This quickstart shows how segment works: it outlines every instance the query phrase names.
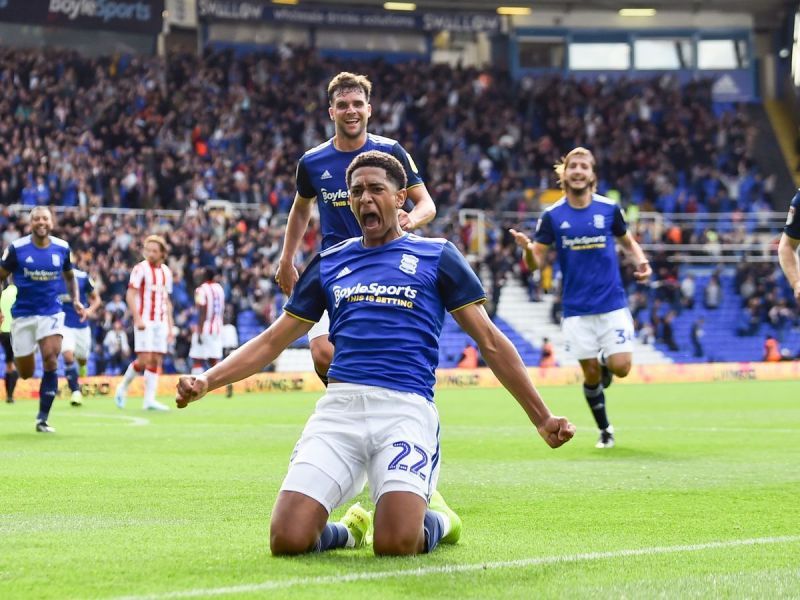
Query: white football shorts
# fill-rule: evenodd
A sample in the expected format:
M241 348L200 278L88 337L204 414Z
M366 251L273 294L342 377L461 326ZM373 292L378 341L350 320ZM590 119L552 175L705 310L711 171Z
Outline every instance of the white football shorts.
M62 346L62 352L73 352L75 357L78 359L84 360L88 358L91 347L91 327L86 327L78 328L64 327Z
M201 341L198 341L198 335L195 331L192 336L191 344L189 354L190 358L199 360L214 359L221 359L223 355L223 342L221 333L212 334L208 333L202 334Z
M47 337L55 335L64 336L64 320L65 316L63 311L52 315L42 316L38 315L14 318L11 325L11 341L14 354L20 357L32 355L36 350L39 341Z
M330 322L328 313L326 309L323 313L318 322L313 325L307 335L309 340L312 340L318 337L329 336Z
M134 348L135 352L151 352L165 354L167 351L168 325L166 321L145 321L145 327L142 331L134 326Z
M562 330L565 335L567 343L567 350L578 360L597 358L598 354L602 350L606 356L626 352L632 352L633 346L634 325L630 312L626 307L611 312L594 315L575 316L564 318L562 322Z
M280 490L299 492L316 500L329 512L347 502L360 493L368 480L374 503L386 492L400 491L414 493L428 500L437 483L440 461L438 412L434 403L417 394L395 391L380 387L345 383L331 383L317 405L292 453L288 472Z

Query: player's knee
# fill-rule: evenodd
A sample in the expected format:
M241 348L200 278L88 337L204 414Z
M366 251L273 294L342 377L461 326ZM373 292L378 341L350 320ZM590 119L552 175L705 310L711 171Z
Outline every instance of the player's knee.
M300 526L296 523L281 520L279 521L273 521L270 526L270 550L273 556L290 555L295 555L309 552L312 548L318 536L307 528Z
M53 371L58 368L58 364L57 355L49 355L44 357L42 361L44 371Z
M376 529L373 541L374 554L381 556L405 556L418 554L421 550L421 532L404 528L382 528Z

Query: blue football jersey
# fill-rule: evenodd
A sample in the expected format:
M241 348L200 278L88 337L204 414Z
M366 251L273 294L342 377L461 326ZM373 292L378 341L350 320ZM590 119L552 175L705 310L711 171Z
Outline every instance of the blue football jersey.
M800 239L800 216L797 214L800 213L800 190L798 190L791 202L787 217L786 223L784 229L785 233L792 238L796 239Z
M620 207L610 199L595 194L587 207L580 209L572 208L564 197L544 211L537 224L534 238L537 242L555 247L563 280L562 299L564 317L607 313L627 306L627 299L621 280L614 238L624 235L628 230Z
M376 248L364 248L359 237L347 240L323 252L314 259L301 277L284 310L295 317L315 323L327 308L330 318L330 337L335 349L328 375L332 380L378 386L398 391L412 392L432 400L438 356L439 339L446 310L451 312L470 304L485 301L486 296L480 281L458 250L449 241L406 234L392 242Z
M59 297L63 287L63 279L62 272L72 270L69 245L65 240L49 235L50 244L44 248L37 247L29 235L14 241L4 252L0 264L5 270L12 274L18 290L17 298L11 310L14 318L33 316L46 316L56 314L63 311Z
M89 327L88 320L81 322L79 317L75 311L67 288L66 281L63 281L62 290L60 298L65 315L65 319L64 323L66 327L75 328L82 328ZM78 269L73 269L74 275L78 283L80 302L87 308L89 304L89 294L94 291L95 287L93 281L86 272Z
M360 237L362 232L349 206L349 193L345 175L349 165L356 156L366 151L377 150L391 154L401 162L405 169L408 178L407 189L423 184L414 161L396 140L368 133L367 141L360 149L350 152L339 151L334 146L332 139L306 152L299 161L296 176L297 193L304 198L316 198L320 216L320 226L322 237L322 249L326 249L344 240L354 237Z

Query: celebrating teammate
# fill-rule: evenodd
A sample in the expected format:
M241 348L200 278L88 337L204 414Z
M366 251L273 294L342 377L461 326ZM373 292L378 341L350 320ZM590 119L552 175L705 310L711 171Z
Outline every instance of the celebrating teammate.
M584 378L583 391L601 433L596 448L612 448L615 443L613 427L608 420L604 390L610 386L613 375L626 377L632 366L632 341L634 328L620 274L614 239L633 260L636 266L635 278L641 282L646 281L653 272L640 246L628 230L620 207L612 200L596 194L597 182L594 157L589 150L577 146L555 167L565 196L544 211L537 224L533 243L524 233L511 230L517 244L523 248L527 265L532 270L544 265L548 248L554 245L563 278L563 329L570 349L581 365Z
M574 427L566 418L553 416L535 389L515 348L490 320L483 306L486 296L478 278L455 247L444 239L426 239L402 231L397 211L406 199L406 175L402 164L388 153L372 151L358 155L346 171L350 206L363 234L330 247L313 260L303 274L282 315L265 331L202 375L180 377L175 401L180 409L212 390L259 372L295 339L308 331L326 309L330 315L334 354L327 393L320 400L297 445L272 514L270 543L273 554L295 554L363 544L371 515L356 505L349 510L344 523L326 523L331 511L361 492L367 480L376 505L374 537L375 554L408 555L432 551L440 541L454 544L461 534L461 521L435 490L440 461L438 414L433 399L439 340L446 309L477 343L487 364L521 405L545 442L555 449L574 435Z
M386 151L399 160L408 174L407 196L414 208L408 213L400 207L398 215L400 227L405 231L410 231L427 223L435 217L436 209L411 157L396 140L368 133L367 124L371 114L370 96L372 85L367 77L342 71L330 81L327 90L329 101L328 115L334 123L335 133L330 140L306 152L299 161L296 176L297 191L288 219L276 280L285 294L291 294L298 279L298 272L294 264L294 258L310 221L313 202L317 200L322 238L321 246L323 250L341 241L361 234L358 223L349 209L347 183L344 175L348 166L359 153L374 150ZM308 334L311 353L317 373L324 382L334 351L329 340L329 320L326 312Z
M57 361L61 348L64 323L64 314L59 296L62 277L66 280L67 288L76 314L83 319L85 310L80 300L77 282L72 268L69 244L65 240L49 235L53 229L53 219L49 209L38 205L30 213L30 235L17 239L6 248L0 261L0 280L5 281L10 273L18 289L17 297L11 310L13 321L11 329L11 340L17 369L22 380L33 376L35 367L34 353L38 345L42 357L43 373L40 384L39 405L35 429L39 433L54 433L55 429L48 424L49 414L58 388Z

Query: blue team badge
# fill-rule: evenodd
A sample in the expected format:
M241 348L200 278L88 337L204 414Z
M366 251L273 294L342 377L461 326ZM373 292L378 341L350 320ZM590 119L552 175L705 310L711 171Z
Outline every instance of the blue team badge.
M406 254L402 254L399 269L404 272L410 275L414 275L416 272L419 259L415 256Z
M594 224L595 228L600 229L604 229L605 225L604 217L603 215L595 214L594 216L593 214Z
M60 257L59 255L55 254L51 255L53 267L57 267L61 266L61 262Z

